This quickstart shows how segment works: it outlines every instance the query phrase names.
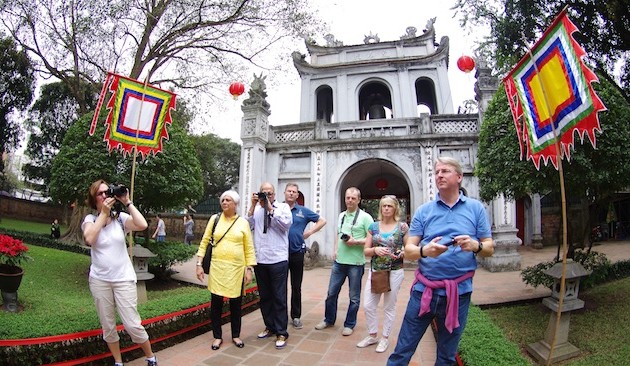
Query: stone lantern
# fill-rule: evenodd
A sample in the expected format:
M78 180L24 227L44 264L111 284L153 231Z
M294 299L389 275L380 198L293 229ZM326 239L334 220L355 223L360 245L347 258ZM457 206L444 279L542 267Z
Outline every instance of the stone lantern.
M145 281L149 280L154 278L154 275L148 272L148 259L157 256L148 249L138 244L133 247L133 265L136 273L137 279L136 287L137 285L137 291L138 303L145 303L147 300L146 286Z
M571 311L581 309L584 305L584 301L577 298L579 290L580 278L590 275L591 271L587 271L581 264L568 259L566 266L565 290L562 309L558 326L557 323L557 312L559 305L562 271L562 263L556 263L553 267L543 272L554 278L554 282L551 297L544 298L542 303L552 311L545 335L545 339L527 346L527 350L538 362L543 364L547 362L551 349L551 345L555 335L555 343L552 354L551 363L557 362L577 356L580 352L578 348L568 342L570 318Z

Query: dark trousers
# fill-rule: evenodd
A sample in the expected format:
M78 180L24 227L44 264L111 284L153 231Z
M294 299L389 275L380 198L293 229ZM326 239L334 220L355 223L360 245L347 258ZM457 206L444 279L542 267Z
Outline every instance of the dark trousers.
M222 316L223 300L225 297L211 293L211 322L214 339L222 339L221 314ZM230 315L230 319L232 338L236 338L240 337L241 323L242 311L241 313L242 296L229 299Z
M258 264L255 268L255 272L260 298L260 307L262 315L266 328L277 335L281 335L288 337L287 327L288 323L287 300L287 283L288 261L284 261L274 264Z
M289 268L291 288L291 310L290 308L291 319L296 318L301 318L301 288L303 279L304 267L304 252L289 253Z

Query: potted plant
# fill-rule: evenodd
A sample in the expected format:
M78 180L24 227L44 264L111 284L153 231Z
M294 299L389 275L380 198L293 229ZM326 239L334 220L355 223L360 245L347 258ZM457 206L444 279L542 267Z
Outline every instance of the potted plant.
M11 293L16 292L20 285L23 273L22 264L32 258L27 255L28 248L22 241L7 235L0 235L0 289L3 293L6 292Z

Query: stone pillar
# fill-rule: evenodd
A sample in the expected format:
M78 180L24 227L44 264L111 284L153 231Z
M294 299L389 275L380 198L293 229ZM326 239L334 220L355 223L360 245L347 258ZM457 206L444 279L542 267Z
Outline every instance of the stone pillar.
M537 193L532 195L531 196L531 203L532 201L531 209L532 227L533 231L532 236L532 247L536 249L543 249L542 238L541 211L540 195Z
M251 201L251 194L258 191L259 186L265 177L266 146L270 139L268 118L271 113L269 104L266 100L266 87L264 81L265 77L254 75L254 80L252 83L248 98L244 101L242 106L243 116L241 124L241 139L243 143L241 148L240 175L238 192L241 197L240 207L241 206L240 212L244 214L246 212Z
M517 250L521 244L521 240L516 236L517 230L515 225L516 209L515 201L506 200L504 196L500 196L496 199L492 201L493 238L495 243L495 251L493 256L484 258L478 258L480 264L485 268L491 272L516 271L521 269L521 257Z

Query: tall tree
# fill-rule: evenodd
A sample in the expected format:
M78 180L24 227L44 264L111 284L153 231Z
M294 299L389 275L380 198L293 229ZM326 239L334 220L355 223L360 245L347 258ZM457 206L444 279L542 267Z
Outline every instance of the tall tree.
M132 157L123 155L116 151L109 153L102 137L105 131L104 124L98 124L95 135L89 136L88 132L91 121L92 113L81 117L68 129L60 150L53 162L50 190L51 197L57 202L75 205L69 229L62 239L72 242L81 242L80 221L87 211L84 203L89 185L96 180L102 178L111 183L120 183L130 186ZM169 127L169 140L164 142L162 153L148 156L145 160L138 160L134 188L134 203L142 212L155 211L183 207L186 203L200 198L203 190L200 166L193 145L183 129L175 123Z
M0 38L0 154L17 146L21 135L21 130L19 126L12 117L12 114L25 110L32 100L35 87L35 83L33 63L24 50L18 49L14 41L10 38L3 38ZM2 159L0 159L0 173L4 172Z
M38 61L38 72L45 77L54 77L65 83L77 101L80 115L89 110L89 105L82 91L82 81L99 85L107 71L117 71L136 79L146 78L153 84L177 88L178 94L186 88L211 95L218 85L222 93L225 83L233 78L244 62L260 65L271 50L298 36L309 37L312 29L318 25L311 13L307 0L237 0L215 1L161 0L141 2L118 0L76 0L69 2L61 0L13 0L0 6L1 23L13 38ZM289 52L285 52L283 60L289 59Z
M26 176L33 181L41 181L45 187L50 182L52 162L60 147L67 130L78 118L78 104L66 84L58 82L43 85L39 97L31 107L29 117L25 122L26 126L30 133L27 145L26 154L29 158L29 163L25 165L23 169ZM83 94L90 108L94 108L96 100L95 95L99 92L89 84L83 83Z
M213 134L208 134L199 136L190 136L195 147L196 153L201 163L204 185L204 189L203 198L214 197L218 197L225 191L234 187L238 183L240 164L240 145L225 138L221 138Z
M591 212L590 223L582 222L582 227L577 227L573 236L576 241L585 240L588 230L596 221L595 214L608 206L609 201L614 193L627 189L630 184L630 157L630 119L630 104L624 99L617 86L605 79L601 78L601 83L595 83L594 88L609 110L599 114L602 133L597 133L597 148L593 148L590 143L577 144L571 154L570 160L563 160L564 176L568 200L580 202L585 205L585 212ZM481 199L488 201L501 194L517 200L531 193L559 195L560 186L558 173L552 165L542 166L538 172L531 161L520 160L520 149L512 116L504 89L500 88L484 114L484 120L480 130L478 159L474 174L479 178Z
M499 72L506 72L525 54L527 45L532 45L548 27L552 19L567 5L570 19L578 26L580 32L574 35L589 53L589 61L598 69L604 70L607 75L617 75L616 83L623 89L625 98L630 101L630 6L627 0L587 1L579 0L458 0L453 8L461 15L461 24L469 29L490 27L490 35L480 46L480 50Z

